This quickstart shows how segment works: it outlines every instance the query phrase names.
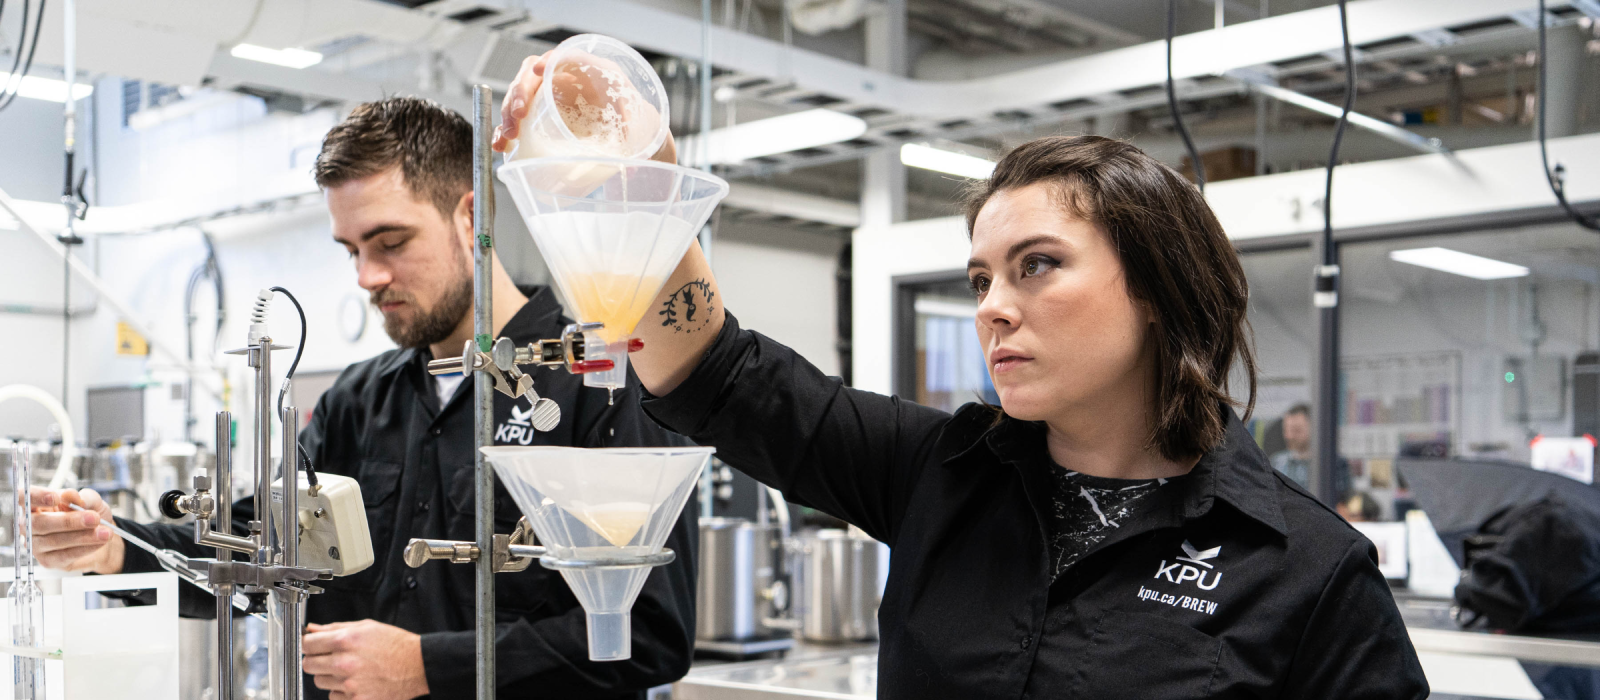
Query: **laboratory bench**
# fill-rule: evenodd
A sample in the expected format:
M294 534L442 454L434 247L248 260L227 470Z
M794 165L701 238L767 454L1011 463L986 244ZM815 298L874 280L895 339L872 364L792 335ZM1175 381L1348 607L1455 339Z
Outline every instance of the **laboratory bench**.
M1460 630L1451 617L1449 600L1399 593L1396 599L1433 690L1432 700L1527 699L1600 700L1600 635L1572 637L1535 637ZM876 644L821 645L799 642L786 656L736 662L698 660L687 676L674 685L671 700L789 700L802 698L836 700L873 700L877 681L877 648Z

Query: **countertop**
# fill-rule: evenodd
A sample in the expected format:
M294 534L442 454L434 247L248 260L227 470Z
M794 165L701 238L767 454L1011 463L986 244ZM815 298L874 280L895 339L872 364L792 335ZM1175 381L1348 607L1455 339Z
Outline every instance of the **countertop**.
M1480 631L1461 631L1450 618L1450 601L1399 594L1396 599L1434 691L1433 700L1452 698L1500 698L1537 700L1544 697L1535 684L1554 668L1568 674L1594 674L1600 687L1600 637L1555 638L1496 634ZM877 677L877 644L822 645L799 642L785 657L732 663L713 661L699 662L673 689L672 700L780 700L802 698L841 700L874 700Z

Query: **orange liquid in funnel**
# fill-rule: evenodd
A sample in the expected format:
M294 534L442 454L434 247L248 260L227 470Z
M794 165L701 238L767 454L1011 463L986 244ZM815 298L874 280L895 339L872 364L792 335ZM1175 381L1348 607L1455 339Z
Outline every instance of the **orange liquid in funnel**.
M641 503L617 503L588 508L574 514L581 521L595 532L617 547L626 546L646 523L649 515L649 507Z
M572 309L580 322L600 322L605 326L597 333L608 345L629 337L648 309L665 280L658 277L641 277L632 275L609 273L569 274L566 287Z

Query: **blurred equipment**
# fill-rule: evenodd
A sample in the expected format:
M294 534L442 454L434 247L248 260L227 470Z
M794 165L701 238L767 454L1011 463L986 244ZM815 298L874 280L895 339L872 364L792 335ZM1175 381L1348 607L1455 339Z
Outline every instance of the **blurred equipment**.
M1462 625L1470 626L1481 619L1492 629L1511 632L1600 633L1600 512L1558 494L1500 512L1485 522L1470 542L1479 546L1469 549L1467 570L1455 592L1456 603L1463 609Z
M877 615L880 600L879 567L881 544L852 528L851 530L825 529L803 532L796 536L790 546L794 558L794 607L800 636L808 641L828 643L875 640L878 636Z
M698 558L696 637L696 652L739 658L792 648L795 619L784 616L789 612L791 600L785 552L790 536L789 508L778 491L758 485L758 494L767 495L776 506L777 523L766 517L768 498L760 499L757 522L739 518L701 517Z
M1506 510L1552 497L1560 497L1571 507L1582 508L1600 515L1600 490L1560 475L1534 470L1526 465L1510 462L1443 459L1402 459L1396 460L1396 467L1408 485L1419 508L1426 512L1442 540L1459 566L1466 566L1462 541L1476 533L1485 522Z
M145 389L142 385L89 388L86 392L87 435L86 442L90 445L99 445L122 441L138 441L143 439L145 434Z
M1600 436L1600 353L1592 352L1584 352L1577 355L1573 361L1572 400L1573 424L1572 434L1579 436L1585 435Z
M1518 425L1541 421L1559 421L1565 417L1566 364L1564 358L1551 355L1509 356L1504 360L1502 396L1503 417L1506 423Z
M8 592L9 599L10 645L33 651L44 652L44 634L43 593L35 577L33 550L31 483L32 474L30 448L24 444L13 447L10 469L10 491L14 500L11 523L13 574ZM13 684L17 700L42 700L46 698L44 657L14 653Z
M76 436L72 422L63 405L56 398L40 388L28 385L17 384L0 387L0 404L17 399L25 399L33 401L46 409L56 421L60 434L61 442L59 450L55 457L54 473L50 482L50 488L59 489L66 485L68 479L73 478L74 470L70 468L76 455ZM70 466L66 469L58 468L62 463Z

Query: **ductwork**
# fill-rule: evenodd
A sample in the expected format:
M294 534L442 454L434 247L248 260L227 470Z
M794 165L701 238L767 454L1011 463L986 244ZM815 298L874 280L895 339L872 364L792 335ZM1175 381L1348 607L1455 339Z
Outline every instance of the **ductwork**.
M851 27L863 19L867 11L867 3L863 0L786 0L785 9L793 27L797 30L810 35L819 35L832 31Z
M854 106L875 106L931 120L972 118L1078 100L1116 101L1123 92L1160 84L1166 79L1164 43L1150 42L980 79L952 81L923 81L875 71L861 65L784 45L780 42L718 26L712 28L712 60L718 66L738 73L780 79L801 89L827 94ZM1321 54L1342 47L1337 7L1322 7L1180 36L1174 46L1176 77L1180 79L1227 74L1230 70L1268 65ZM527 9L537 20L581 31L603 32L639 47L673 55L696 56L700 53L700 24L696 18L626 0L543 0ZM1505 17L1528 8L1526 0L1358 0L1348 4L1352 42L1361 45ZM514 0L483 0L509 9Z
M421 49L444 47L462 30L459 23L372 0L77 0L77 68L88 73L102 72L179 85L199 85L211 66L213 54L246 42L274 49L294 47L312 49L338 39L355 36ZM52 65L62 64L62 3L49 3L37 60Z

